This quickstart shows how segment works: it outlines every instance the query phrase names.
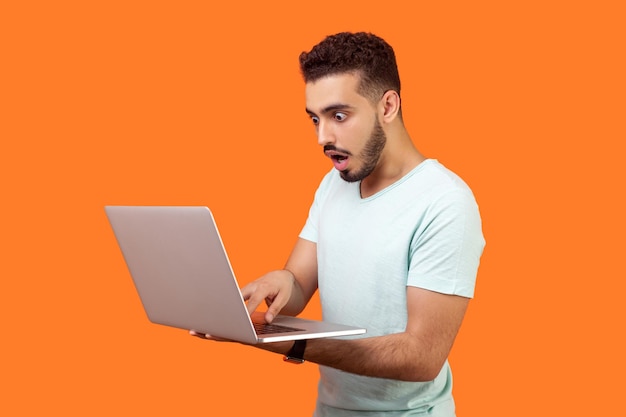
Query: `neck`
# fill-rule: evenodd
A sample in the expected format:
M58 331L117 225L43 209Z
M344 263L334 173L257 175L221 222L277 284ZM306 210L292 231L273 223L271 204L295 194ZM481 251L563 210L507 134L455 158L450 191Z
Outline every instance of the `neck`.
M426 159L417 149L406 131L403 127L398 132L386 132L387 136L387 141L383 152L374 171L367 177L361 181L361 197L366 198L380 191L394 183L403 177L423 161Z

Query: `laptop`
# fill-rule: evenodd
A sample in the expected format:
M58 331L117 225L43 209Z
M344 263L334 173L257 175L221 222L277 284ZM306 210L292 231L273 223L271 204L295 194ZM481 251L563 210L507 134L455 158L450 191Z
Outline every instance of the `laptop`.
M248 312L212 214L208 207L194 206L106 206L105 211L147 316L152 323L199 332L217 337L249 344L364 334L366 330L362 328L300 318L279 315L269 325L255 315L253 321Z

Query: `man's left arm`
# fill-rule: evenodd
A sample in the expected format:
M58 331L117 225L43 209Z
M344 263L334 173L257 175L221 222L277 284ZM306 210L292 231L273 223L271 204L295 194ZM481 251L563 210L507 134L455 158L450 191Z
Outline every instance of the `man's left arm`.
M407 302L408 322L404 332L369 338L346 340L329 338L308 340L304 356L305 360L360 375L408 381L429 381L434 379L439 373L448 356L465 314L469 299L464 297L439 293L415 287L407 287ZM256 345L256 347L285 355L293 345L293 341Z

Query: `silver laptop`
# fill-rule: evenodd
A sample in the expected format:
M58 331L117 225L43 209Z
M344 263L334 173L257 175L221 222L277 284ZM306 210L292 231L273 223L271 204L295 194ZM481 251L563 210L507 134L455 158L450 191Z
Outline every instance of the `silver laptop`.
M271 325L250 318L212 214L208 207L174 206L105 206L106 213L148 318L153 323L205 333L217 337L251 344L267 342L353 335L365 333L365 329L349 326L286 316L277 316Z

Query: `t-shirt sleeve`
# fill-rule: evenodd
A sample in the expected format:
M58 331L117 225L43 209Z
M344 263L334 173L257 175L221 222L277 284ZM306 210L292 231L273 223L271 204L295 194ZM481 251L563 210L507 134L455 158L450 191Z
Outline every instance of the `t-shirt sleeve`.
M319 229L319 219L321 208L330 187L330 183L332 180L332 171L326 174L315 193L314 200L309 210L309 214L304 226L299 235L300 238L316 243L318 243Z
M481 220L478 207L471 192L457 189L446 193L433 202L414 234L410 247L409 273L407 285L426 289L446 294L452 294L470 298L474 296L476 277L480 259L485 243L482 232Z

